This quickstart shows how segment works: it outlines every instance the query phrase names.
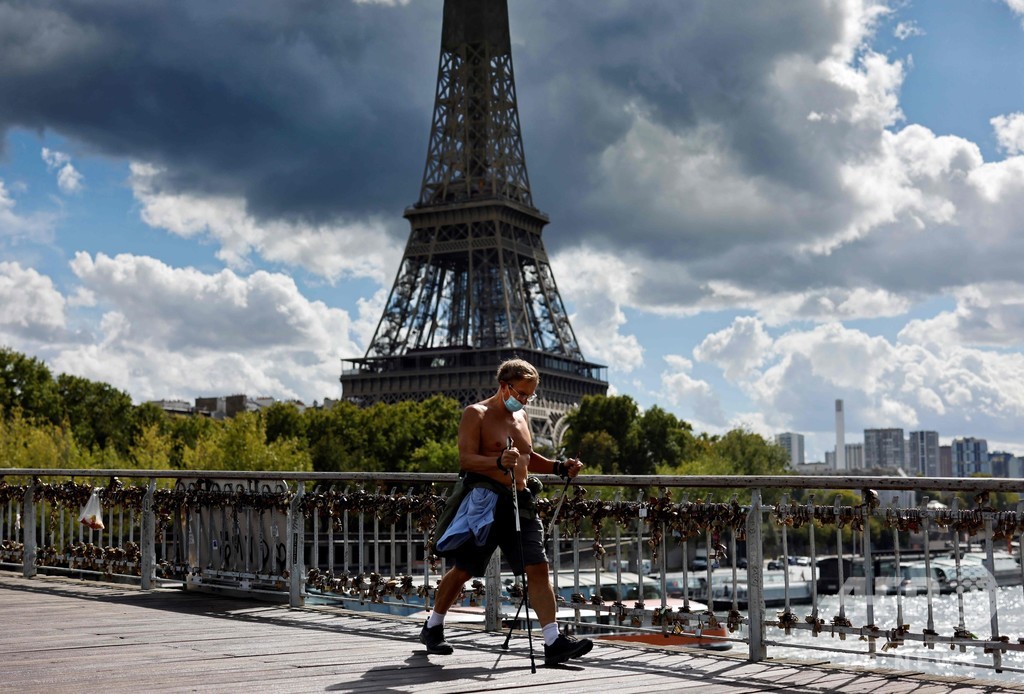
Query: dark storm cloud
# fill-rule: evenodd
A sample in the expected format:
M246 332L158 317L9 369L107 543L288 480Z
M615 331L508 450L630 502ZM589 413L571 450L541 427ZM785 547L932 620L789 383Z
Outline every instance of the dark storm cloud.
M715 279L764 293L842 286L883 287L908 294L936 289L941 272L909 271L892 257L926 248L914 267L938 270L948 257L937 252L964 242L964 230L918 229L897 216L902 202L881 201L897 212L859 219L876 202L851 195L843 170L879 154L889 107L872 102L898 89L898 78L864 97L819 66L844 45L855 58L865 51L842 33L864 18L854 3L784 0L724 3L719 0L516 0L510 3L510 24L524 143L535 202L552 217L544 239L553 253L579 244L652 262L639 302L651 306L693 305ZM0 0L0 128L53 129L85 149L157 164L163 173L151 184L158 191L242 196L256 217L318 220L378 215L395 219L417 197L429 133L443 0L413 0L406 5L342 1L229 3L116 0L38 1ZM795 250L847 232L854 235L835 251L812 256ZM858 98L880 114L873 120L848 117ZM922 179L920 185L945 196L944 184ZM965 282L981 263L962 264ZM987 258L1016 257L994 246ZM866 77L861 65L853 64L854 80Z
M318 218L335 214L400 209L415 199L426 149L443 2L422 0L392 7L343 1L230 3L98 0L25 2L6 0L0 7L0 125L54 130L100 152L145 160L165 167L164 189L243 195L257 215ZM823 54L835 40L835 18L817 2L745 3L740 13L732 2L609 2L528 0L509 4L529 163L537 200L564 222L598 229L614 240L617 228L602 228L609 213L586 204L596 157L631 125L623 105L635 101L668 128L688 128L701 118L722 121L729 145L752 176L767 172L800 185L829 180L792 146L791 135L775 129L763 82L780 52Z
M426 145L440 30L440 7L422 1L403 8L335 2L272 3L142 2L135 0L64 2L5 2L0 5L0 128L52 129L94 151L152 162L167 170L163 189L245 196L252 212L272 217L318 217L404 206L416 198Z
M519 90L535 197L543 203L554 195L552 237L559 237L557 207L576 224L606 235L612 245L639 211L649 228L630 240L655 243L682 238L718 249L745 225L725 218L686 229L687 219L651 219L651 212L628 204L595 208L588 193L594 187L598 156L624 135L634 119L623 110L628 105L637 106L649 119L673 132L684 132L704 122L714 123L723 139L721 146L735 156L739 174L751 177L769 176L777 187L824 196L833 195L838 187L831 153L808 153L801 121L794 124L791 113L780 113L777 97L770 91L770 79L779 62L798 55L813 61L824 59L840 38L839 10L816 2L598 2L566 0L555 3L522 2L513 6L513 36L517 25L526 45L516 47L517 72L522 84Z

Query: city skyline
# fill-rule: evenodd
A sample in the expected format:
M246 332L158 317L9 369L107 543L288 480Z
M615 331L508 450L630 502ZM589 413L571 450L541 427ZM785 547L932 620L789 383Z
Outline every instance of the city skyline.
M630 3L518 0L509 9L523 141L535 205L551 218L543 240L585 359L607 365L611 393L630 395L644 408L659 406L711 434L742 425L768 438L783 430L805 433L807 457L821 459L835 444L833 401L844 400L847 432L885 425L987 439L991 450L1024 451L1024 284L1019 277L1024 251L1017 222L1024 214L1024 10L1019 0L877 1L767 0L742 7L719 1L646 0L642 14ZM250 392L309 402L339 397L341 361L364 354L397 271L409 227L401 213L416 200L429 133L441 21L441 0L365 0L278 6L113 0L102 5L0 2L0 311L0 344L45 361L51 369L113 384L139 401Z

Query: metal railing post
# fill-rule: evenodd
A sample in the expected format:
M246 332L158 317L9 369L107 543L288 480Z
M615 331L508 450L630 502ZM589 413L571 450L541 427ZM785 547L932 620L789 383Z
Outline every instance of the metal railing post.
M869 627L874 625L875 575L872 553L871 532L870 521L873 515L873 504L876 500L875 493L871 490L865 488L862 492L863 526L862 550L864 569L864 586L866 602L866 622ZM876 653L876 640L874 636L868 636L868 652L873 655Z
M23 495L22 514L23 548L23 576L29 578L36 576L37 541L36 512L35 490L38 479L33 477L26 487Z
M141 586L142 590L151 590L154 582L155 556L155 545L156 525L153 504L156 484L155 479L150 478L147 491L143 499L142 506L140 549L140 566Z
M995 642L1000 641L997 596L997 582L995 576L993 549L993 531L991 514L985 513L984 525L985 557L984 565L987 570L990 584L984 587L988 594L991 632L991 640ZM993 667L997 673L1002 672L1002 650L995 646L992 650Z
M304 562L305 540L305 519L300 506L304 492L304 482L298 481L296 492L289 506L288 515L289 540L286 551L286 558L289 569L288 578L290 607L302 607L304 602L305 567Z
M496 632L501 630L500 618L501 614L500 610L501 596L500 566L501 556L500 551L495 551L492 555L485 572L485 631Z
M751 489L751 502L746 524L748 565L747 569L749 649L748 659L752 662L760 662L766 658L766 630L764 622L765 612L763 581L764 558L763 553L764 540L763 536L761 494L759 489Z

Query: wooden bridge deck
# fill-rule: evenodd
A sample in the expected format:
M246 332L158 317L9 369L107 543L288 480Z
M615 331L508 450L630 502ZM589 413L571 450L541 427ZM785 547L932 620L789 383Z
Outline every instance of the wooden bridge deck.
M0 690L16 692L243 692L469 692L515 690L519 692L697 692L701 694L781 691L911 693L1014 691L1013 685L962 678L939 678L882 670L852 670L827 665L774 661L751 665L739 653L715 654L598 642L590 655L567 666L544 668L540 656L536 675L530 672L526 637L514 637L509 651L502 650L503 636L452 624L445 631L457 650L453 656L428 656L416 639L421 624L409 620L322 607L301 609L170 589L143 592L134 587L47 577L25 579L14 573L0 573ZM535 632L534 647L542 653L540 636Z

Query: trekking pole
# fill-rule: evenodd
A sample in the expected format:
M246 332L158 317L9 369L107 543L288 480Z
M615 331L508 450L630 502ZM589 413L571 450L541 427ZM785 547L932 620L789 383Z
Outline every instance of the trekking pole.
M552 536L554 527L556 524L558 515L561 509L567 494L567 489L571 482L571 478L566 470L566 475L561 497L552 515L547 531L548 537Z
M506 638L503 644L503 647L506 651L509 647L509 643L511 638L512 632L522 610L526 597L525 589L515 615L510 623Z
M531 618L529 612L528 583L526 573L525 558L520 521L516 481L513 472L510 468L508 473L512 481L512 494L515 522L515 527L519 545L523 584L523 598L521 606L525 603L529 650L531 665L531 673L536 674L535 658L532 641L532 631ZM508 436L508 449L513 447L513 439Z

